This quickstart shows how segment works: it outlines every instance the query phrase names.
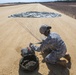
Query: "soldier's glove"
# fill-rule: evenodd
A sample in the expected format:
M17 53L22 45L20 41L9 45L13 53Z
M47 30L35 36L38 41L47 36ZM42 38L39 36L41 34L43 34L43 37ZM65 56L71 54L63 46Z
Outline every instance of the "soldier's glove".
M36 51L36 46L32 43L30 43L29 46L32 50Z

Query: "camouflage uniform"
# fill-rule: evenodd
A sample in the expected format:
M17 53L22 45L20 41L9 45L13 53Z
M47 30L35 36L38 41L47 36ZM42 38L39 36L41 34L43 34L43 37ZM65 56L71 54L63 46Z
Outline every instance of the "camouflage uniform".
M57 33L52 32L48 35L50 36L47 36L47 37L43 42L40 47L37 48L36 46L36 51L43 51L48 49L48 47L51 51L52 49L52 52L48 54L45 58L46 62L48 62L54 64L55 64L57 60L58 60L62 57L65 56L65 55L67 51L66 46L64 42L61 38Z

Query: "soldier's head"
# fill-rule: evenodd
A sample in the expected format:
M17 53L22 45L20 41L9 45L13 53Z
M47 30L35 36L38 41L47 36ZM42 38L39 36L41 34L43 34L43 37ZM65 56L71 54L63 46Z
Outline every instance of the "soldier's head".
M41 26L39 30L41 34L46 35L44 36L48 36L50 34L50 30L52 27L45 24Z

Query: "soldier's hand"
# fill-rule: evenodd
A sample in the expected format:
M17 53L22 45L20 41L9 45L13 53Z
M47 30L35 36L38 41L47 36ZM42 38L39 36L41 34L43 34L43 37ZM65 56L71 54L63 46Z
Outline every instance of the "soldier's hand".
M30 47L34 44L32 43L30 43L29 46Z

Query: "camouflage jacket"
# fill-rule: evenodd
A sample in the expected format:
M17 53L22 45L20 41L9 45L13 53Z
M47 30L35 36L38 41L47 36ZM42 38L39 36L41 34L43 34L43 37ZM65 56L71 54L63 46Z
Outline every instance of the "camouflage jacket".
M38 46L36 49L36 51L43 51L49 48L49 49L54 50L61 51L65 49L66 51L66 46L64 42L58 34L54 32L51 32L47 37L42 43L39 48Z

